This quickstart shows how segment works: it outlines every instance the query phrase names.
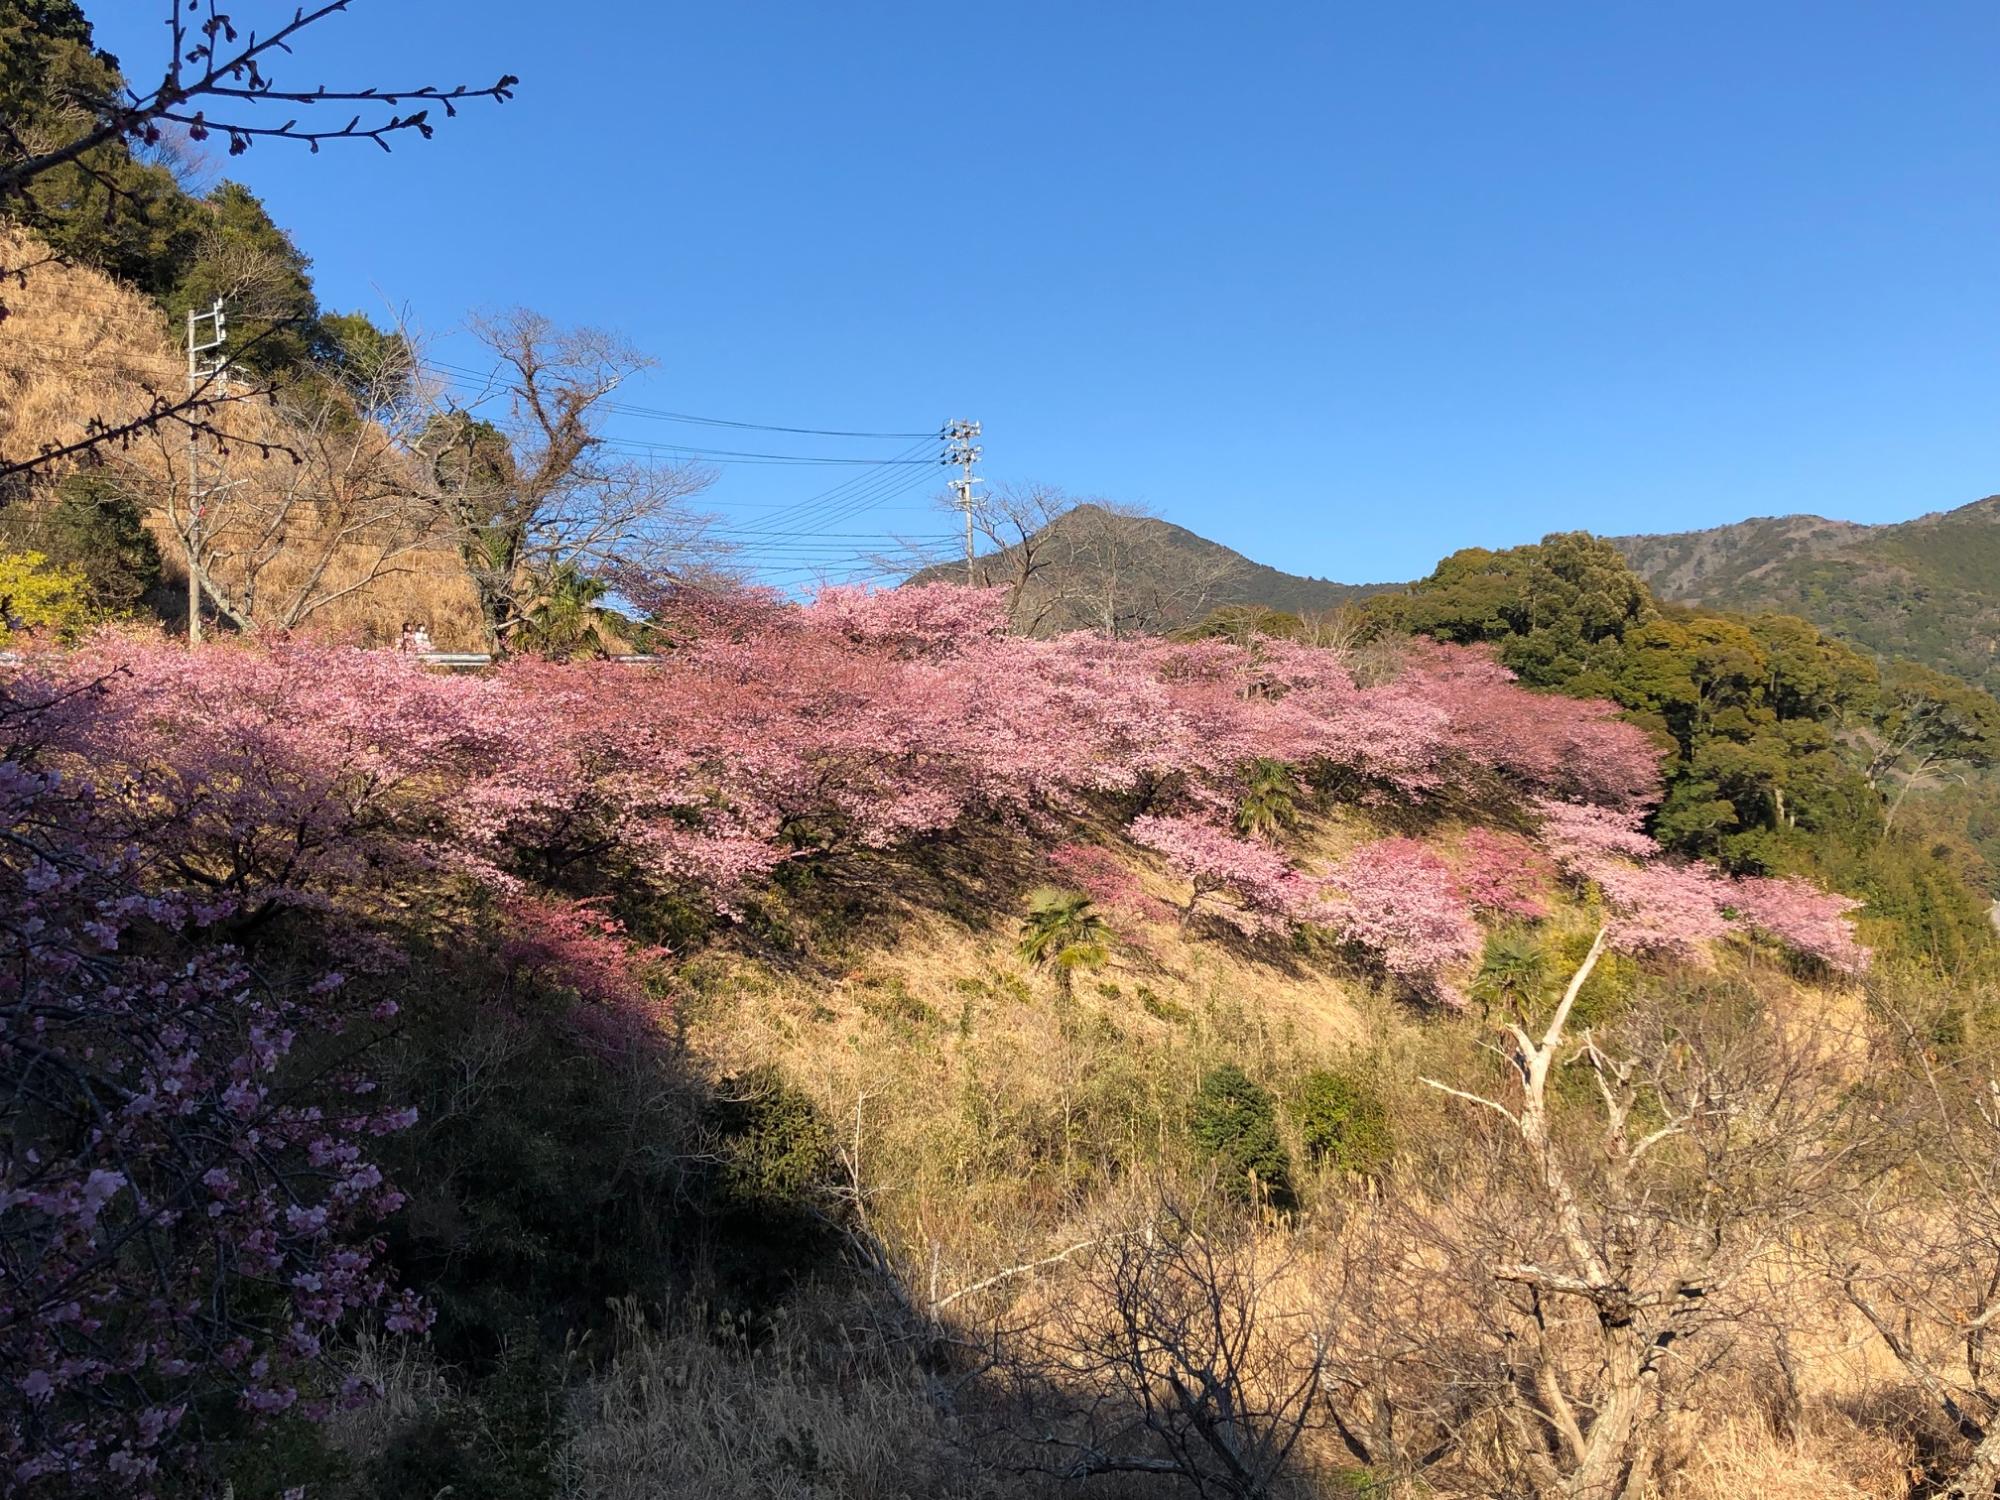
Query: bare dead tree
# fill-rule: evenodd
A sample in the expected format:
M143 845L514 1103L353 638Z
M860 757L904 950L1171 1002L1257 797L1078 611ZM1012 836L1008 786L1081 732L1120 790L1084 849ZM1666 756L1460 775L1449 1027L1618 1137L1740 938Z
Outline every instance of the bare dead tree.
M412 571L417 553L426 546L449 545L415 454L427 423L427 410L411 396L418 378L418 359L406 338L387 340L387 357L339 382L319 379L289 383L258 427L275 458L245 453L231 470L199 486L200 523L196 525L196 480L184 472L187 457L162 440L158 467L169 476L159 506L205 598L218 613L244 632L296 629L326 608L391 576Z
M526 622L547 580L564 565L597 574L636 569L658 578L703 565L707 520L687 503L713 483L713 470L693 463L660 463L619 453L599 430L608 404L626 379L651 363L613 335L593 330L560 330L539 314L518 310L476 322L474 330L499 361L493 394L505 401L507 417L495 422L479 415L486 399L436 412L421 442L439 517L457 546L480 604L492 650L502 651Z
M1454 1456L1469 1433L1468 1414L1478 1410L1501 1377L1500 1361L1483 1357L1460 1320L1473 1312L1462 1297L1444 1304L1430 1299L1461 1265L1435 1254L1422 1228L1393 1201L1361 1205L1348 1214L1313 1270L1317 1324L1314 1335L1325 1417L1343 1446L1387 1495L1401 1493L1390 1487L1422 1477Z
M455 117L459 104L475 100L507 101L519 81L511 73L482 88L427 85L284 88L267 70L278 56L291 57L305 32L350 6L351 0L334 0L297 10L265 35L241 31L215 0L160 0L171 43L158 83L149 90L65 91L63 117L69 124L56 139L40 138L0 118L0 213L29 199L40 179L66 165L83 173L114 201L121 191L115 176L97 163L104 148L158 149L168 144L167 129L178 129L190 142L224 139L233 158L259 140L290 140L316 153L326 142L366 141L389 151L393 139L412 133L427 139L434 134L433 108ZM148 391L143 409L123 419L92 417L79 439L28 455L0 455L0 481L90 453L126 445L163 425L225 444L239 435L223 429L224 407L266 394L203 383L191 391ZM30 271L53 256L0 266L0 287L25 285ZM356 110L343 124L302 124L303 113L322 107Z
M1079 503L1061 490L1041 483L1018 485L999 484L973 501L972 520L975 535L985 540L989 548L975 560L975 577L980 586L1007 588L1009 612L1017 630L1030 635L1042 633L1060 597L1054 590L1041 586L1051 562L1051 528ZM949 499L939 502L947 508L956 509Z
M1489 1341L1508 1373L1494 1384L1490 1410L1536 1491L1570 1500L1624 1500L1641 1486L1671 1413L1686 1403L1766 1285L1746 1274L1832 1201L1842 1172L1857 1151L1835 1038L1798 1036L1763 1013L1733 1014L1728 1006L1646 1012L1607 1040L1567 1035L1576 1000L1603 950L1602 932L1539 1035L1514 1022L1503 1027L1498 1047L1513 1087L1508 1098L1423 1080L1501 1121L1489 1188L1436 1220L1431 1263L1459 1266L1467 1296L1485 1279ZM1594 1111L1559 1105L1552 1075L1559 1066L1579 1070L1597 1099Z
M1297 639L1306 644L1342 653L1352 652L1375 637L1378 627L1362 608L1351 602L1323 610L1305 612L1300 615Z
M1178 1478L1201 1496L1270 1497L1294 1493L1293 1458L1321 1400L1320 1370L1305 1312L1286 1308L1278 1290L1293 1270L1291 1249L1239 1222L1208 1223L1200 1212L1168 1198L1150 1208L1144 1221L1098 1237L1079 1253L1048 1318L1018 1331L1000 1352L997 1371L1013 1407L1016 1440L1033 1456L1026 1467L1076 1480L1113 1473Z
M1947 1057L1908 1016L1890 1012L1901 1035L1901 1067L1882 1075L1875 1106L1888 1134L1904 1147L1895 1170L1855 1191L1825 1230L1829 1269L1842 1292L1964 1444L1937 1493L1953 1500L1992 1500L2000 1491L2000 1370L1996 1370L1992 1337L2000 1321L2000 1069L1989 1052Z

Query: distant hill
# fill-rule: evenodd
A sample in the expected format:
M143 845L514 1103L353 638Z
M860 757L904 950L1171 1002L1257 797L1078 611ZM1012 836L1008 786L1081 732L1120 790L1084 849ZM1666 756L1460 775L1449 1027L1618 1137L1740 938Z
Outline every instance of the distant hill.
M1868 525L1810 515L1757 518L1705 530L1611 538L1661 599L1722 609L1794 613L1873 653L1909 657L2000 693L2000 495L1898 524ZM1128 632L1172 630L1224 605L1259 605L1296 614L1324 611L1405 586L1397 583L1353 584L1286 573L1167 521L1086 504L1067 512L1031 538L1031 580L1024 590L1024 624L1038 631L1111 625ZM981 554L977 574L988 584L1009 583L1020 575L1021 545ZM910 582L957 581L963 566L952 562L923 569Z
M1064 629L1110 626L1126 634L1174 630L1224 605L1254 605L1292 613L1317 613L1396 588L1401 584L1350 584L1283 572L1167 521L1085 503L1067 511L1023 543L979 555L975 575L990 586L1014 582L1021 574L1025 548L1030 575L1016 613L1026 627L1041 633ZM963 564L947 563L924 568L906 581L914 583L962 580Z
M1795 613L1873 652L1914 658L2000 693L2000 495L1903 523L1870 526L1807 515L1754 519L1701 531L1611 539L1661 598L1731 609Z

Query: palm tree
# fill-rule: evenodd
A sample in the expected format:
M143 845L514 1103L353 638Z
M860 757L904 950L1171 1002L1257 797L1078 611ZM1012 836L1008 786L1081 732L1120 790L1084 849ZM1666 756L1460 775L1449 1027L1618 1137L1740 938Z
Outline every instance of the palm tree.
M609 591L607 584L583 572L575 561L565 561L552 566L537 583L538 600L525 619L517 643L523 649L560 659L604 654L609 650L605 629L613 614L598 603Z
M1282 831L1295 825L1297 818L1295 798L1296 782L1292 771L1284 762L1270 758L1259 758L1251 763L1246 779L1246 791L1236 816L1237 829L1242 834L1273 840Z
M1475 996L1489 1006L1496 1002L1507 1004L1518 1019L1525 1020L1542 990L1546 969L1546 956L1541 944L1532 933L1522 929L1510 929L1496 934L1488 940L1480 969L1473 980L1472 989Z
M1109 927L1093 909L1090 897L1073 891L1044 887L1032 893L1016 951L1025 961L1054 969L1059 991L1065 1003L1072 998L1074 970L1098 968L1109 959Z

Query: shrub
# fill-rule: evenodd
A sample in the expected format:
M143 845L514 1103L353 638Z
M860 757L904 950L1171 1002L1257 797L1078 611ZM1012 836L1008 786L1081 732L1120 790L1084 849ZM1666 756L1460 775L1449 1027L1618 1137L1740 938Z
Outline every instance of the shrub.
M724 1302L739 1298L750 1308L774 1306L785 1289L832 1255L836 1208L830 1191L837 1147L834 1131L813 1101L772 1065L762 1065L721 1081L708 1116L718 1163L702 1202L717 1293Z
M136 611L161 578L160 548L145 525L140 508L124 486L102 471L84 470L69 475L57 486L57 497L43 524L44 549L56 563L72 566L83 577L92 607L105 614L128 614Z
M776 1066L764 1065L723 1081L714 1112L715 1123L723 1139L723 1188L732 1206L772 1212L792 1208L824 1189L834 1156L834 1134L813 1101L786 1080Z
M47 631L63 636L72 636L89 623L91 613L84 576L75 569L52 564L42 552L0 554L0 646L8 643L16 631Z
M1286 1207L1295 1202L1290 1158L1279 1133L1273 1096L1233 1064L1224 1064L1207 1075L1194 1099L1191 1132L1194 1142L1219 1169L1223 1189L1232 1197L1248 1202L1255 1192L1263 1194L1273 1206Z
M1374 1175L1386 1168L1393 1152L1393 1141L1385 1104L1372 1082L1353 1072L1319 1069L1305 1075L1292 1108L1307 1154L1314 1163L1366 1175Z

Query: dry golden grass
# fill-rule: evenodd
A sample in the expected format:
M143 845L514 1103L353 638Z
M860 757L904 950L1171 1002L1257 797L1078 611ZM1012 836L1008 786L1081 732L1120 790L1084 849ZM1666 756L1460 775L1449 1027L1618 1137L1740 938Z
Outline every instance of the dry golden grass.
M939 1246L947 1282L969 1280L1063 1232L1077 1194L1137 1163L1172 1157L1200 1077L1225 1059L1261 1077L1276 1078L1343 1056L1368 1034L1366 990L1293 965L1186 939L1169 924L1150 931L1151 957L1125 952L1104 969L1077 973L1074 1000L1065 1008L1052 975L1035 971L1016 956L1013 912L981 931L920 911L899 922L893 941L861 952L833 975L742 959L696 970L700 998L687 1009L687 1035L695 1055L718 1077L775 1061L853 1141L858 1106L863 1185L884 1234L921 1260Z
M114 425L142 416L156 392L175 397L185 389L185 357L161 312L149 299L86 267L44 263L26 273L26 285L6 288L7 319L0 320L0 453L19 458L84 439L93 418ZM372 644L393 643L406 620L424 623L441 649L474 650L485 645L477 601L449 539L438 536L395 560L392 570L350 593L343 592L367 577L377 553L362 534L326 547L329 521L308 502L294 511L286 543L261 573L258 592L266 599L289 599L324 562L314 591L342 596L312 614L304 626L314 632ZM170 426L100 451L139 501L161 549L168 593L185 594L186 568L166 507L187 481L185 433ZM232 435L224 476L245 500L295 482L295 466L283 452L259 450L258 444L285 444L286 423L267 401L234 402L216 410L215 424ZM251 504L218 505L215 538L237 559L253 550L261 538ZM47 253L31 236L0 223L0 263L31 265ZM241 563L225 557L215 568L226 586L242 582ZM73 465L64 463L47 471L55 479Z
M567 1500L663 1500L683 1496L736 1500L990 1500L1054 1493L1055 1488L973 1463L958 1425L946 1415L910 1350L890 1350L838 1327L839 1308L828 1303L823 1321L788 1318L755 1346L692 1319L662 1335L630 1322L617 1359L582 1389L572 1409L569 1439L557 1461L558 1493ZM1108 1487L1096 1492L1112 1500L1129 1491Z
M48 253L38 240L0 222L0 262L29 266L25 285L9 284L4 297L10 315L0 322L0 452L22 457L82 439L93 416L114 423L137 417L148 407L147 388L174 393L185 388L185 360L175 347L160 311L146 298L87 268L38 262Z
M1881 1429L1862 1424L1833 1409L1815 1406L1808 1417L1787 1434L1774 1433L1769 1424L1757 1418L1721 1415L1703 1424L1698 1441L1688 1443L1687 1460L1668 1493L1675 1500L1899 1500L1909 1492L1915 1473L1908 1443Z

